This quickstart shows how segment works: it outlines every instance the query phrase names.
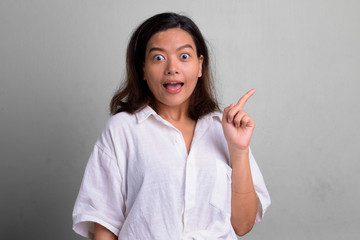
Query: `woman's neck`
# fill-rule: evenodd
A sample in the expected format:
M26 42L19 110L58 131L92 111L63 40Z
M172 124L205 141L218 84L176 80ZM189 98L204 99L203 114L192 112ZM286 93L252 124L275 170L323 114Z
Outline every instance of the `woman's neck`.
M189 121L189 119L191 119L188 112L189 109L188 104L184 104L180 106L169 106L159 103L161 104L157 104L156 109L156 111L161 117L170 122L176 122Z
M186 106L178 106L174 107L163 105L159 105L158 103L156 110L157 113L164 119L170 123L177 129L180 131L183 137L186 147L187 153L189 154L195 130L196 124L196 120L192 119L189 115L188 110L188 105Z

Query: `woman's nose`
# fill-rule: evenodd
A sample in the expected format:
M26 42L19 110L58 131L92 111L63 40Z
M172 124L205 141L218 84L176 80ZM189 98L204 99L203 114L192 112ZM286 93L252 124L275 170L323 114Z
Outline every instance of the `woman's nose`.
M165 70L165 74L168 75L178 74L179 72L177 61L174 59L169 59L167 63L167 66Z

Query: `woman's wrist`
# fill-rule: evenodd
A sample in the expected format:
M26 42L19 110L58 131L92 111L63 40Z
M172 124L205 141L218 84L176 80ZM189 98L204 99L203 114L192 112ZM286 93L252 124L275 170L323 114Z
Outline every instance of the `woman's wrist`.
M241 159L248 159L249 155L249 147L243 148L233 147L229 146L228 149L229 149L230 159L237 161L239 161Z

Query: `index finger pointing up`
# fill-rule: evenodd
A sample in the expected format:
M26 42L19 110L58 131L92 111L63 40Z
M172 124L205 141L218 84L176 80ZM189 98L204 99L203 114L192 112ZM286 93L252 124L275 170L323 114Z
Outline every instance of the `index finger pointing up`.
M247 101L256 91L256 89L251 89L251 90L246 93L246 94L241 97L237 104L239 107L243 108Z

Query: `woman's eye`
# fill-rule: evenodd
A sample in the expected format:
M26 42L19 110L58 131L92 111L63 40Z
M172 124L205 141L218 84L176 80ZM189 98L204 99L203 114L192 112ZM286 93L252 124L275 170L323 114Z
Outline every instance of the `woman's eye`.
M155 58L154 59L158 61L164 60L164 57L161 55L157 55L153 57Z
M181 54L180 58L181 56L181 59L187 59L191 56L189 54L183 53L185 54Z

